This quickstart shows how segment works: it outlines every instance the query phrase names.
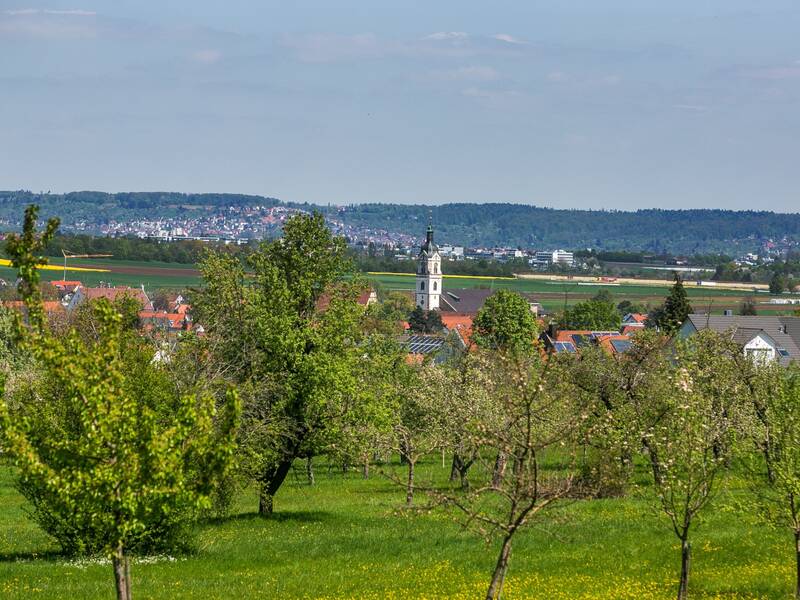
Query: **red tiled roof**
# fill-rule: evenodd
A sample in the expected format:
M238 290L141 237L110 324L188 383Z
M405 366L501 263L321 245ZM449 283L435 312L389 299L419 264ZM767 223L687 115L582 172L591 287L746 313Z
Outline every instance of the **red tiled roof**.
M647 314L635 313L631 313L628 315L634 322L638 323L642 323L643 324L647 319Z
M152 320L169 321L169 326L174 329L182 329L184 326L186 315L181 313L168 313L161 311L143 310L138 313L141 320Z
M148 309L152 308L152 303L142 289L126 287L114 287L92 288L82 287L81 291L87 299L92 300L103 298L113 302L119 298L127 297L131 297L137 300L142 304L143 308Z
M65 309L61 302L56 300L57 301L43 301L43 306L46 313L58 313L65 312ZM27 311L24 301L16 300L14 301L7 301L3 302L3 305L8 308L20 311Z
M554 341L563 342L572 342L574 341L572 337L574 335L581 335L588 336L593 332L590 330L559 330Z
M466 345L470 345L473 331L473 320L471 316L467 315L461 315L450 313L441 313L441 318L444 325L447 329L456 331L461 337Z

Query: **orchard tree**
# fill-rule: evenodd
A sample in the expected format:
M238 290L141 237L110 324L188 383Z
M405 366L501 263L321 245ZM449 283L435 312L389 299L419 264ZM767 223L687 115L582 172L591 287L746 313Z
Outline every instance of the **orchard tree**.
M349 268L344 238L332 236L321 215L298 214L287 221L280 239L263 242L243 265L236 257L210 253L200 267L207 286L195 298L196 320L206 327L207 360L223 367L225 377L241 386L244 406L242 436L243 469L259 486L259 513L268 515L273 509L273 499L297 458L306 458L332 447L341 431L344 407L370 399L359 373L364 356L364 310L356 301L363 288L361 282L344 280Z
M752 487L758 508L766 520L776 525L789 528L793 532L796 569L795 597L800 599L800 373L796 367L787 372L777 364L759 366L769 382L768 393L764 395L763 411L760 416L757 436L763 440L761 447L768 446L770 450L769 454L763 454L753 470Z
M443 368L432 364L418 366L405 365L397 365L395 384L400 394L391 441L391 448L400 454L407 467L406 486L406 506L412 506L416 483L416 464L424 457L435 451L444 449L447 445L449 430L445 406L442 400L450 392L447 374Z
M467 432L474 437L473 444L484 449L480 454L482 482L474 481L468 492L452 494L434 490L430 492L440 503L455 508L464 518L464 525L475 528L487 538L498 534L501 539L500 550L486 595L487 600L500 598L510 559L513 541L518 531L540 518L543 512L555 505L573 491L577 473L576 435L586 414L575 402L577 395L569 382L565 365L557 355L544 360L536 353L512 355L494 353L483 357L483 367L489 376L488 389L494 404L493 415L471 422ZM498 482L494 477L493 458L500 454L507 456L510 469ZM545 467L551 460L560 466L556 469Z
M474 334L473 338L479 346L496 349L527 352L531 350L538 334L536 319L531 311L529 302L516 292L509 290L499 290L486 299L485 303L476 316L473 323Z
M470 431L477 423L488 422L496 415L494 400L489 391L490 376L486 369L482 368L483 362L478 352L462 352L455 355L445 368L449 381L446 393L439 399L446 413L445 422L447 430L447 445L453 453L450 481L459 480L461 489L466 490L470 487L468 476L469 470L479 459L481 448Z
M36 360L43 382L34 390L41 400L37 405L15 406L5 386L0 418L3 446L18 469L20 490L33 505L32 517L60 540L70 540L76 546L65 550L102 551L112 559L118 599L131 600L129 551L177 519L190 519L197 510L207 507L217 477L225 473L234 453L238 404L235 393L228 393L223 412L217 419L214 398L208 395L176 397L168 419L139 398L140 382L135 380L156 367L148 360L144 371L127 369L123 356L122 318L107 301L95 306L99 332L96 342L85 342L74 329L57 339L45 327L45 314L38 288L38 267L46 262L40 255L58 225L51 220L42 236L35 234L37 206L27 208L22 237L11 236L6 248L20 274L19 289L28 310L28 326L19 325L19 339Z
M690 534L697 517L714 496L721 472L726 468L737 433L743 428L746 410L742 399L744 391L737 379L736 365L729 352L719 351L732 346L732 341L706 329L677 346L674 359L669 361L670 373L668 377L651 379L649 388L635 408L641 429L641 437L647 441L648 457L652 465L653 481L660 507L670 520L671 526L681 545L681 571L678 590L678 600L688 598L691 553Z
M363 345L363 360L355 366L359 384L353 390L353 396L345 400L338 418L340 430L329 450L329 455L339 459L344 466L354 461L361 465L363 478L368 478L370 474L370 464L374 457L387 454L393 447L390 441L405 387L408 366L405 362L407 352L390 337L375 335L369 337Z

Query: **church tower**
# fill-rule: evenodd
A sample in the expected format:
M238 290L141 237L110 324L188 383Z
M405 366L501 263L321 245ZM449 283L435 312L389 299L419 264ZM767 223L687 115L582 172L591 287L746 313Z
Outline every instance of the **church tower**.
M438 249L433 239L433 227L429 225L427 231L426 240L419 251L416 278L416 305L425 310L438 310L440 306L440 297L442 290L441 258Z

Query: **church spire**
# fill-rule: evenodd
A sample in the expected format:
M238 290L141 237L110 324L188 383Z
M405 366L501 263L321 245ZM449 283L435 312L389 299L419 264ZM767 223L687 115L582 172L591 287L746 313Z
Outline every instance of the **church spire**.
M432 223L429 223L426 233L426 240L421 246L418 258L416 281L416 305L426 310L439 310L439 302L442 289L441 259L434 238Z

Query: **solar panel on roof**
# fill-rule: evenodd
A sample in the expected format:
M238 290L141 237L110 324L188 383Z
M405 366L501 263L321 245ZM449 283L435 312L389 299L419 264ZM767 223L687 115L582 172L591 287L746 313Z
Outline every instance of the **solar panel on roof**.
M409 352L416 354L428 354L434 352L442 347L445 341L441 338L436 338L417 335L412 335L407 342Z
M617 353L623 353L629 350L632 344L629 340L611 340L611 344L614 349Z
M573 334L570 336L572 339L574 344L578 347L587 345L587 336L580 334Z
M575 353L576 349L574 344L570 342L555 342L555 352L562 352Z

